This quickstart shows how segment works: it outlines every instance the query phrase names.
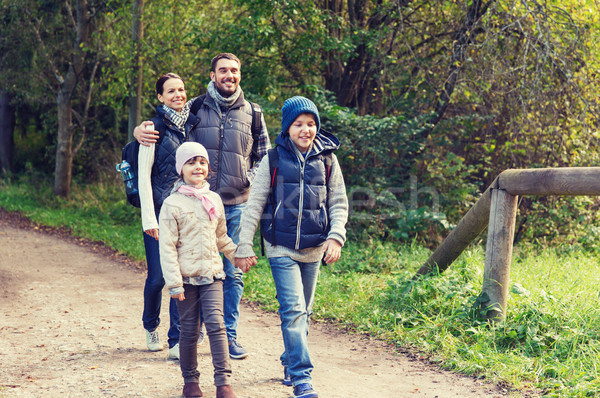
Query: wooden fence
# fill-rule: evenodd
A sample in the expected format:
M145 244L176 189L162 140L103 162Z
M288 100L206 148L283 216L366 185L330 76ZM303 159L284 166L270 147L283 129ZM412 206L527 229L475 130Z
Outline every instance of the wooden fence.
M482 231L488 225L488 236L486 248L483 284L480 299L482 307L487 308L487 318L493 321L501 320L505 318L512 251L518 195L600 195L600 167L581 167L577 168L513 169L502 172L492 183L475 204L417 272L416 276L429 274L437 268L442 273Z

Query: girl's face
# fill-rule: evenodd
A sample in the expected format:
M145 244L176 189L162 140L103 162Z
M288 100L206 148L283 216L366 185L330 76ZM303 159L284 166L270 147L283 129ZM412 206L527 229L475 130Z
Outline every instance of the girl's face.
M158 100L162 103L175 111L180 112L183 108L186 102L186 93L183 81L175 78L172 78L165 81L162 94L158 94Z
M316 121L313 114L308 113L303 113L297 117L291 125L288 131L290 138L300 152L305 153L309 150L316 136L317 128Z
M188 160L182 167L182 175L183 179L186 184L195 186L200 187L208 177L209 169L209 164L208 160L201 156L197 156Z

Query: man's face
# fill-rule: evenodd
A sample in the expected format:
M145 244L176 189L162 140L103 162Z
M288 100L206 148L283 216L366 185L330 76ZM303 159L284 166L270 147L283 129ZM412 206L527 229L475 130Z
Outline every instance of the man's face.
M221 59L216 63L215 72L211 71L211 79L220 95L224 97L228 97L235 93L240 82L241 76L240 68L238 62L234 60L225 59Z

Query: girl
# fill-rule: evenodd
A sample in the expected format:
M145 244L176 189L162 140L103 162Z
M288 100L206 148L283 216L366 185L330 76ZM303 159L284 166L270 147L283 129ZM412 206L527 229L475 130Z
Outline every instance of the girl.
M313 398L318 396L312 385L311 372L313 368L308 351L307 337L321 259L330 264L338 260L346 237L345 225L348 214L348 203L342 174L336 157L332 152L339 147L339 142L335 136L320 129L319 113L314 103L305 97L294 97L285 101L282 110L282 129L276 140L277 145L260 163L242 219L239 245L236 255L236 265L246 273L253 264L250 260L254 258L253 237L259 221L276 288L285 350L280 359L284 369L283 385L294 385L294 398Z
M176 181L171 194L164 202L160 215L159 229L160 257L164 278L172 298L176 299L181 321L180 348L180 365L184 382L183 393L184 397L201 397L202 393L199 386L199 373L197 369L197 343L200 332L200 312L202 312L210 344L214 370L214 378L217 389L217 398L236 398L230 385L231 368L229 358L227 339L223 316L223 281L225 277L220 251L233 262L236 246L228 235L223 205L219 195L209 190L208 179L210 172L208 151L200 144L195 142L185 142L176 151L175 167L180 179Z
M162 104L156 108L156 115L152 120L155 129L161 132L163 137L158 143L140 147L138 157L138 173L144 243L148 270L144 290L144 306L142 319L146 334L147 347L151 351L158 351L163 349L157 330L160 323L160 317L162 290L165 284L161 270L158 239L159 233L157 217L164 200L169 194L174 182L177 178L174 159L175 151L185 140L191 130L199 121L194 115L190 115L184 83L181 77L173 73L168 73L159 77L156 83L156 91L158 99ZM169 307L170 325L168 333L169 359L179 359L179 317L175 301L171 298Z

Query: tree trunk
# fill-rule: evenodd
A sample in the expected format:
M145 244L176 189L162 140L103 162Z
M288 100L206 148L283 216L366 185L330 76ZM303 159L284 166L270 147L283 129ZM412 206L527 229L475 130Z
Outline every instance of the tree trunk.
M144 36L142 16L143 14L144 0L134 0L132 12L133 17L132 30L132 38L134 51L132 67L132 74L130 90L129 107L128 136L128 141L133 140L133 131L136 126L140 124L141 120L142 93L143 81L143 70L141 60L141 44Z
M0 173L12 170L14 147L14 138L15 116L14 109L9 102L10 99L8 94L4 91L0 91Z
M55 165L55 178L53 191L55 195L66 197L70 196L73 156L72 149L73 135L71 90L65 86L59 91L57 99L58 124L56 158ZM74 75L74 71L70 68L65 82L70 82L69 86L74 85L74 78L70 76Z
M76 18L77 28L76 37L74 41L73 52L67 73L60 85L57 95L58 129L55 169L54 194L68 198L70 194L72 173L73 155L73 139L74 129L72 121L73 113L72 102L77 84L85 65L85 54L82 48L86 47L89 41L90 33L90 16L87 0L77 0Z

